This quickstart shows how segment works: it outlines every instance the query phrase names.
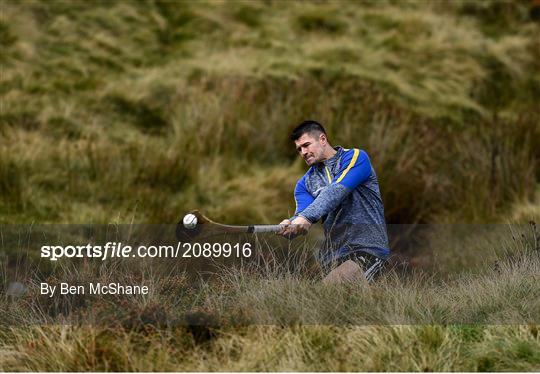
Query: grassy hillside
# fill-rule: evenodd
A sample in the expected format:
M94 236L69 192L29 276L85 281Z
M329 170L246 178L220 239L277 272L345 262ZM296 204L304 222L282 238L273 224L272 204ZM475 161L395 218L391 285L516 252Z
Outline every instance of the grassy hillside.
M83 284L88 281L131 283L136 278L153 287L149 296L115 296L71 295L55 298L38 295L37 286L23 296L14 298L0 294L0 369L11 371L217 371L307 371L537 371L540 366L540 337L537 330L540 317L540 233L532 227L524 231L498 238L502 251L495 263L486 262L474 274L449 276L446 280L419 271L404 275L397 271L390 271L374 285L323 286L303 261L293 275L283 263L220 270L213 279L195 282L182 272L160 275L158 267L143 263L108 262L75 267L70 264L60 264L54 273L46 278L49 284L64 282ZM487 247L490 241L488 237L477 236L477 246Z
M358 371L493 371L537 371L539 366L539 347L537 326L500 326L459 328L452 326L361 326L344 328L328 326L300 326L292 328L254 326L243 329L240 334L224 331L222 337L213 344L194 345L191 339L180 330L172 331L150 331L145 334L112 330L54 326L29 332L16 343L17 348L28 345L25 341L38 341L28 354L12 350L2 352L6 360L6 370L61 370L174 371L178 370L209 371L227 370L234 371ZM45 361L42 352L52 353L60 359ZM21 360L19 365L11 366L14 360Z
M155 1L69 2L3 1L1 14L2 86L0 161L2 222L174 222L179 214L195 206L229 222L276 222L293 210L292 185L305 169L288 141L288 133L300 119L315 118L327 125L334 144L363 147L370 153L381 183L388 221L396 223L455 221L495 222L514 199L531 199L538 176L539 122L538 25L529 18L527 3L511 2L360 3L326 2L212 2L178 3Z
M124 371L145 370L285 370L540 371L538 228L526 225L524 236L483 226L439 225L540 222L540 28L532 1L472 1L203 1L191 2L110 0L76 1L0 1L0 223L175 223L186 211L197 208L216 220L231 223L276 223L294 211L293 185L306 169L287 137L299 120L318 119L328 128L332 144L366 149L377 171L388 223L420 225L421 240L405 248L410 268L394 270L374 286L324 287L308 271L228 270L209 283L187 284L181 273L159 278L147 268L100 268L102 279L149 279L157 289L148 299L115 300L111 302L66 300L75 313L57 314L66 305L50 303L31 292L17 299L5 295L6 284L17 274L18 256L28 244L4 245L0 255L0 370ZM96 274L87 269L52 267L39 277L90 279ZM196 329L178 324L193 310L211 317L213 328ZM80 316L95 317L102 325L63 324Z

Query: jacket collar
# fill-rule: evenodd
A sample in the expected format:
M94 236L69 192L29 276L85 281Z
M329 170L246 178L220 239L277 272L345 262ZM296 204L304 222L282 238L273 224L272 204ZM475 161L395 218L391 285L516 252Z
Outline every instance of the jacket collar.
M335 155L328 159L318 164L318 167L322 168L324 166L331 168L334 166L341 157L343 152L344 152L343 148L341 146L337 146L333 148L337 151Z

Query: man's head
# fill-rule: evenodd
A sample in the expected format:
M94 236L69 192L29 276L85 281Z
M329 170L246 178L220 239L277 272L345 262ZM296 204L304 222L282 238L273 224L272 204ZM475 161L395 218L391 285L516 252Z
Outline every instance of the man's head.
M295 144L297 150L301 156L309 166L327 159L329 155L333 152L333 149L329 143L325 129L320 123L312 120L307 120L299 124L293 131L291 135L291 139Z

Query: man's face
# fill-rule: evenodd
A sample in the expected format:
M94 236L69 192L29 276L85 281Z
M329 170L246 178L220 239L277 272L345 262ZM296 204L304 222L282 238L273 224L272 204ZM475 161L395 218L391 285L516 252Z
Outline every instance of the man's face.
M324 148L327 143L326 136L321 133L304 133L299 139L295 140L296 149L300 155L304 160L310 166L323 160Z

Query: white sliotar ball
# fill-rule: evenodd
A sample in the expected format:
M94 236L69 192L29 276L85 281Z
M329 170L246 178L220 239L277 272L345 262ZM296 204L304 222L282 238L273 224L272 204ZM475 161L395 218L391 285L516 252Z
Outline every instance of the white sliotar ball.
M197 217L193 214L188 214L184 216L183 220L183 224L185 228L190 229L194 229L197 224Z

